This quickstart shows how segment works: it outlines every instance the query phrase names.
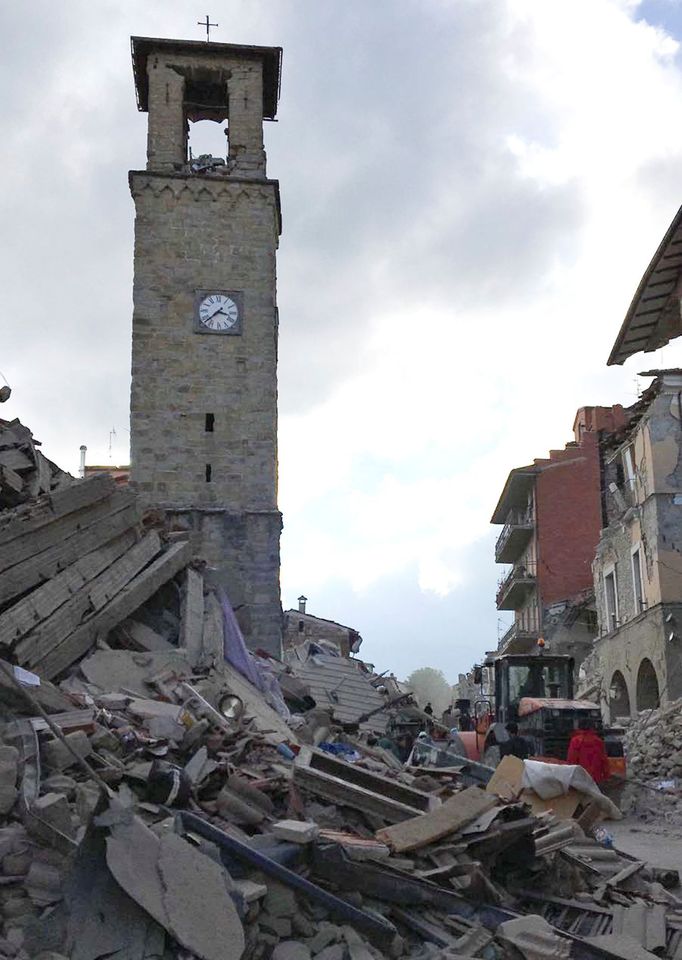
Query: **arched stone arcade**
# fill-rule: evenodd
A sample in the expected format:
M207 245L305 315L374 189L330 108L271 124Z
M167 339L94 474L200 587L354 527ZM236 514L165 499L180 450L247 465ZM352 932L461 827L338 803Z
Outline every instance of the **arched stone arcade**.
M609 706L610 716L612 721L624 717L630 717L631 713L630 699L626 682L622 672L620 670L616 670L613 675L610 683L609 692Z
M649 658L644 658L640 664L637 675L636 690L637 710L654 709L658 707L660 703L659 685L655 669Z

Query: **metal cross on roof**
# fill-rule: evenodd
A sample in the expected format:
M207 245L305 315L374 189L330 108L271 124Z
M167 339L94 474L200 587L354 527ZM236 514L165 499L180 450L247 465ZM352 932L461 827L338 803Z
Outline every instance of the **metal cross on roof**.
M219 27L219 24L210 22L209 15L206 15L205 21L198 21L196 25L205 26L206 30L206 38L207 42L210 42L210 27Z

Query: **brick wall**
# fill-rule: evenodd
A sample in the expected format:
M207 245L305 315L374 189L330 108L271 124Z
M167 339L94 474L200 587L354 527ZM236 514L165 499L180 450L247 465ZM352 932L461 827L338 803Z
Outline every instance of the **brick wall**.
M600 477L598 439L596 434L585 433L581 444L562 451L560 459L553 458L538 475L536 486L536 522L539 560L537 573L540 596L544 607L593 587L592 566L601 526Z

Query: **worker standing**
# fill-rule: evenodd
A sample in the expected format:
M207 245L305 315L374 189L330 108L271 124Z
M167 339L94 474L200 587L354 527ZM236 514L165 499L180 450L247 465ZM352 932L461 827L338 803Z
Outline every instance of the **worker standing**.
M573 733L568 748L567 759L568 763L582 766L598 785L607 779L609 775L607 752L603 738L594 730L589 719L585 718L579 722L579 728Z
M528 743L518 732L518 723L511 721L506 724L506 729L510 739L499 743L500 755L501 758L507 755L512 755L522 760L528 759L530 751Z

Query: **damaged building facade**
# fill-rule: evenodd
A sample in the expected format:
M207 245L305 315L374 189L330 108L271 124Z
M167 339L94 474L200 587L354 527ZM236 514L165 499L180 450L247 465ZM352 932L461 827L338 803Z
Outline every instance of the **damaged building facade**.
M285 650L293 650L308 642L325 645L330 644L337 648L342 657L347 657L358 653L362 642L361 634L355 629L331 620L313 615L306 611L307 598L301 595L298 599L298 609L287 609L283 615L283 644Z
M629 421L602 441L604 526L594 560L594 580L600 635L596 645L596 658L602 689L607 695L611 719L633 715L638 711L659 706L660 699L671 700L682 695L682 370L660 371L637 403L629 410Z
M495 547L496 562L510 565L500 579L496 599L498 611L514 611L514 622L498 642L498 653L528 653L542 637L553 651L572 655L578 664L590 651L597 632L591 566L601 526L599 436L602 430L612 430L624 420L623 407L609 407L584 407L578 410L573 427L575 439L560 450L552 450L548 457L511 471L490 522L503 526Z
M281 610L279 584L279 548L281 517L277 505L277 350L276 253L281 225L278 181L267 178L262 121L275 119L280 86L281 48L133 37L131 44L138 109L148 113L147 169L130 171L129 183L136 210L132 339L131 436L131 485L146 504L163 509L178 529L189 532L194 552L205 559L216 582L226 589L249 646L281 654ZM191 125L203 119L227 125L226 157L191 157Z
M679 464L682 423L682 370L672 369L640 374L655 378L629 411L625 427L604 440L602 453L604 526L593 566L600 634L593 659L594 682L601 686L602 698L612 719L636 715L637 711L669 703L682 693L682 471ZM610 353L607 365L619 365L641 352L651 353L682 335L681 303L682 257L682 207L677 212L642 276Z

